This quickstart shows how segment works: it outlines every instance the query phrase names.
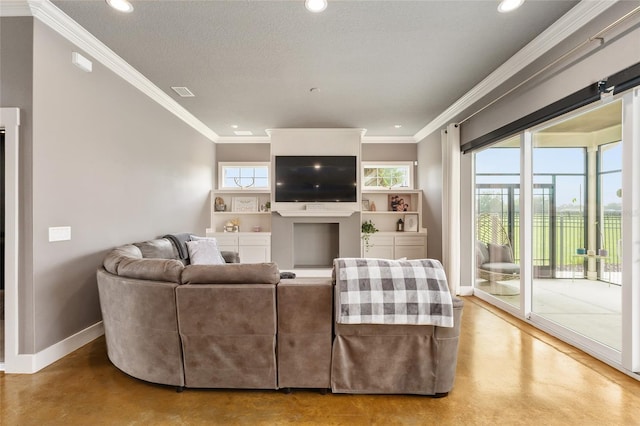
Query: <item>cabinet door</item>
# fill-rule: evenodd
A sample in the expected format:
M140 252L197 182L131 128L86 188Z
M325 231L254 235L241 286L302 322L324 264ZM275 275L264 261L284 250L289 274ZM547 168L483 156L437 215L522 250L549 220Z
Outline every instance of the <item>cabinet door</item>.
M426 258L426 246L395 246L395 254L396 258L417 259L422 259Z
M394 250L393 245L381 245L377 244L369 247L368 249L364 248L364 255L363 257L367 258L394 259Z
M216 238L219 251L229 251L238 252L238 234L234 233L208 233L206 237L211 237Z
M362 250L364 258L374 258L393 259L394 254L394 250L393 246L394 242L394 237L389 235L370 235L369 247L367 248L364 241L362 241Z
M240 246L239 251L240 263L257 263L270 262L271 258L270 253L270 246L264 245L260 246Z

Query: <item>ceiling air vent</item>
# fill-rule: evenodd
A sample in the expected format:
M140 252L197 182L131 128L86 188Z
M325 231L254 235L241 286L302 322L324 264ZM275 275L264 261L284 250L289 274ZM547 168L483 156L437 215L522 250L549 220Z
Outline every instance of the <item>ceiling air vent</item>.
M171 87L179 96L184 97L195 97L195 95L186 87Z

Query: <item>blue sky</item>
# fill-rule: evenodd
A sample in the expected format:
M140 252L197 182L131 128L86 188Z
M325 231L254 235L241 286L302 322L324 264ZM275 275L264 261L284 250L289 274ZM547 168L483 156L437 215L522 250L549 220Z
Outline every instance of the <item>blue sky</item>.
M535 148L533 155L533 167L536 183L552 183L549 174L584 174L586 165L585 158L585 150L581 148ZM519 175L520 169L520 148L494 148L479 152L476 156L476 174L512 174ZM583 180L577 176L557 176L556 185L556 193L558 205L578 204L582 201L580 195L585 190ZM621 186L620 173L603 176L602 185L603 204L618 203L622 200L616 196L616 190ZM622 144L614 144L603 150L601 169L605 171L610 170L617 170L621 169L622 153ZM477 177L477 183L519 183L519 176L502 176L482 177Z

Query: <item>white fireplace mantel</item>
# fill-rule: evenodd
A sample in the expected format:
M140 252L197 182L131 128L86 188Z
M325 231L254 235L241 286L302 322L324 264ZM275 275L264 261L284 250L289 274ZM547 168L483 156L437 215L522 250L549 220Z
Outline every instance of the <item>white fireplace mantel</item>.
M280 210L276 212L283 217L348 217L355 213L355 211L343 210L336 211L324 210Z

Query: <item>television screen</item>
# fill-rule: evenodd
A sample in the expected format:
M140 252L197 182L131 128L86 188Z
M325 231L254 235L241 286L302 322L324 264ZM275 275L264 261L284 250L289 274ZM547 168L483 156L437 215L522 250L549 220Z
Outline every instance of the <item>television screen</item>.
M355 156L275 156L275 202L357 202L357 165Z

